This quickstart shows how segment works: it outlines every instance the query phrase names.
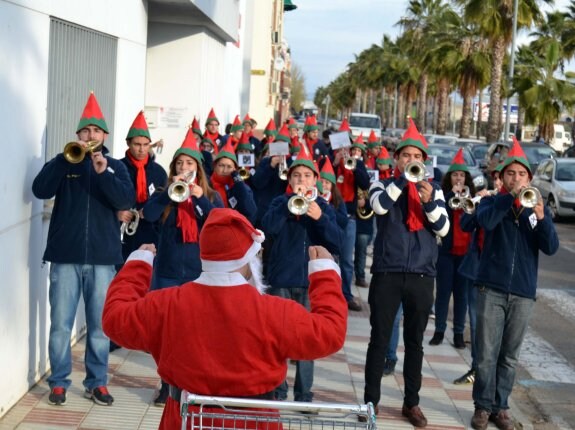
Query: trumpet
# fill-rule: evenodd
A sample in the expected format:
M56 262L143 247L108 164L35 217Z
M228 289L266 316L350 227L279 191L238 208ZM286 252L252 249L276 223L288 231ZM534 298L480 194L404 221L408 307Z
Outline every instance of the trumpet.
M251 174L249 167L245 166L243 166L238 169L238 173L242 180L245 181L250 178Z
M84 146L78 142L74 141L67 143L63 151L63 155L68 162L73 164L77 164L83 161L87 153L99 152L103 146L103 142L94 140L86 142L86 146Z
M425 166L422 162L418 161L411 161L406 165L404 170L404 174L407 180L411 182L419 182L425 179L426 175L426 170Z
M308 210L310 203L316 200L318 193L316 187L310 187L303 191L299 192L288 200L288 209L292 214L297 215L301 215L305 214Z
M187 200L190 196L190 190L189 186L195 181L196 177L196 171L188 173L185 179L186 180L173 182L168 189L168 195L172 201L179 203Z
M531 186L522 189L518 197L520 204L524 207L528 208L532 208L536 206L538 202L541 198L541 194L537 188Z
M289 169L288 168L286 155L282 155L278 167L278 175L281 180L287 180L288 174Z
M344 150L344 168L348 170L355 170L357 163L357 159L351 156L348 149L346 147Z
M457 209L463 209L463 208L462 204L464 199L469 199L470 195L470 190L468 186L463 186L462 190L461 191L456 193L455 196L450 199L448 203L449 207L454 210Z
M460 207L464 212L468 214L472 214L475 212L476 208L482 197L481 196L477 196L473 198L464 198L461 200Z
M135 234L139 224L140 217L139 212L133 208L129 210L133 217L130 222L123 222L120 228L120 235L122 243L124 234L129 236L133 236Z
M361 208L358 206L356 210L356 214L359 219L361 220L365 220L369 219L374 215L374 211L372 209L368 210L365 206ZM357 196L358 200L361 199L368 200L368 194L369 194L367 190L363 190L358 188L357 192Z

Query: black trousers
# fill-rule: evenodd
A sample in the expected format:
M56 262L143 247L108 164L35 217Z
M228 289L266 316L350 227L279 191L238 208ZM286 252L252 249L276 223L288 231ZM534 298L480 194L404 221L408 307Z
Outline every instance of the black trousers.
M423 339L433 301L434 278L420 274L387 272L374 274L371 281L368 300L371 312L370 318L371 334L366 357L364 401L378 405L381 395L381 382L386 354L393 327L393 322L401 302L403 306L404 318L404 336L405 354L403 372L405 386L404 393L404 404L410 408L419 404L419 391L421 387L421 376L423 356Z

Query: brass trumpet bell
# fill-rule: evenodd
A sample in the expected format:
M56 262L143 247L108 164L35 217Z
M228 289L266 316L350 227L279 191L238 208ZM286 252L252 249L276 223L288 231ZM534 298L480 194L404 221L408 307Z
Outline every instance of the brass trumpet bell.
M196 177L196 171L189 173L184 181L178 181L174 182L169 186L168 191L168 195L171 200L175 202L180 203L187 200L190 196L190 186L194 181Z
M524 207L528 208L532 208L536 206L538 202L541 198L541 195L538 189L534 187L525 187L520 193L518 197L520 204Z
M411 182L419 182L425 179L426 171L425 165L419 161L411 161L406 165L404 170L404 174L407 180Z
M297 215L302 215L307 213L310 203L317 198L317 188L311 187L307 188L305 192L301 192L291 197L288 201L288 209L292 214Z
M250 178L251 174L249 168L245 167L241 167L238 171L238 173L242 180L245 181Z
M100 151L103 144L104 143L95 140L86 142L86 146L84 146L78 142L74 141L67 143L63 151L63 155L68 162L73 164L77 164L83 161L85 157L88 152L92 153Z

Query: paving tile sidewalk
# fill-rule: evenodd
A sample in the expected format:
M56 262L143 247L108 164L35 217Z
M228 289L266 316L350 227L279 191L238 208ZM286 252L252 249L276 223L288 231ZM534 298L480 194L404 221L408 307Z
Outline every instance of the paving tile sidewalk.
M72 385L69 391L67 405L60 407L51 406L48 402L49 389L45 380L34 386L0 421L0 430L16 429L21 430L49 430L78 429L87 430L124 429L157 429L163 409L152 404L159 381L153 359L146 353L121 349L110 354L110 369L109 388L116 400L112 407L99 406L84 398L82 389L84 344L80 342L73 349L73 364ZM452 381L468 370L470 361L469 348L462 352L453 348L447 340L452 338L452 333L446 333L446 341L441 345L432 347L427 344L433 333L434 323L430 319L424 341L423 385L420 393L422 410L428 416L428 430L451 430L468 428L473 412L471 396L471 385L453 385ZM362 403L365 358L370 331L367 298L368 288L354 288L354 294L362 298L362 311L349 313L347 338L343 349L330 357L316 361L314 387L315 401L322 402ZM378 429L410 429L414 428L401 416L403 382L401 372L403 364L403 343L401 339L395 375L382 378L382 398L377 423ZM512 414L521 421L524 429L531 427L512 404ZM288 376L291 391L296 366L289 364Z

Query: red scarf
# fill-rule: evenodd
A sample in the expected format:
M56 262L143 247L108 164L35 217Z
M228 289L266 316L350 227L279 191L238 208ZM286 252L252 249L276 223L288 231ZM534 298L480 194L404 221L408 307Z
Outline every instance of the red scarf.
M412 232L417 231L423 229L424 216L420 197L416 185L412 182L407 182L408 196L408 213L406 223L409 231ZM401 173L396 166L394 173L394 177L399 177Z
M197 222L195 217L193 204L192 201L192 196L185 201L178 204L177 223L176 225L182 230L182 239L183 243L198 243L198 229Z
M212 187L213 185L214 190L218 192L221 197L225 207L229 209L229 204L228 202L226 186L227 186L227 189L231 189L233 185L233 178L230 176L223 176L218 174L214 172L211 177Z
M460 220L463 213L463 209L457 209L453 211L453 236L451 252L452 255L461 256L466 254L468 250L471 239L471 234L462 230L460 224Z
M508 190L502 185L498 193L502 195L504 195L509 194ZM514 205L516 209L518 209L522 206L520 202L518 197L516 197L514 201Z
M142 203L146 202L148 198L147 181L146 176L145 167L148 162L149 158L149 153L144 160L137 160L127 149L126 154L127 157L137 169L136 178L136 203Z
M209 133L209 132L207 129L204 134L204 137L207 137L211 139L213 143L214 148L213 151L214 154L217 155L219 151L218 142L215 141L219 139L219 133L217 132L214 134Z
M379 170L379 179L382 180L387 179L391 177L392 169L390 168L388 169L383 171Z
M343 175L343 183L337 182L337 186L341 193L343 198L344 202L353 202L355 197L355 178L353 170L346 169L340 164L337 169L338 173L338 177ZM344 163L343 159L339 163Z
M313 140L311 139L306 135L304 138L305 141L308 149L309 149L309 155L310 153L313 158L314 151L313 153L313 148L314 144L318 142L318 139Z
M365 164L367 169L376 169L376 157L375 157L370 154L368 154L367 160Z

